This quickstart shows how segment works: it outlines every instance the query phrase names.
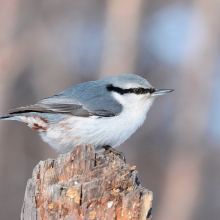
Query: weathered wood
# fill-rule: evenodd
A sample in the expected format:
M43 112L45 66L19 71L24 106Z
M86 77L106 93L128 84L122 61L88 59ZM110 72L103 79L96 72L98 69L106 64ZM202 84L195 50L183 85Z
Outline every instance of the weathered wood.
M137 176L137 172L134 168L130 168L126 163L112 153L107 154L103 153L95 154L94 148L90 146L79 146L72 152L60 155L56 160L49 159L45 161L41 161L34 169L32 179L28 180L21 216L21 220L79 220L87 219L96 220L110 220L115 219L119 220L138 219L142 220L151 218L152 193L140 185Z

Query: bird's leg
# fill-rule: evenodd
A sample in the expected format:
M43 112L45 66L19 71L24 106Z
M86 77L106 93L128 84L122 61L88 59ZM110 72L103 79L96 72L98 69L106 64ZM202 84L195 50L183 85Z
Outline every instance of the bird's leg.
M107 152L112 153L117 156L126 163L126 160L124 154L121 152L116 150L110 146L108 145L103 146L104 150L105 148L105 153L109 153Z

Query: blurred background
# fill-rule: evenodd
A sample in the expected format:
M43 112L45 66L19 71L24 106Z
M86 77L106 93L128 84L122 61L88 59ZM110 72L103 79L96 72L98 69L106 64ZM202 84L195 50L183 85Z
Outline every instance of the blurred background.
M12 0L8 1L0 0L0 114L6 114L9 109L32 104L43 98L56 94L69 87L88 80L96 80L108 75L117 75L127 73L134 73L146 78L149 82L157 88L175 89L173 93L157 98L149 112L145 123L130 139L117 149L123 151L130 165L136 165L139 172L139 178L143 186L153 191L154 195L153 208L154 220L199 220L204 219L215 220L220 218L220 30L220 0L86 0ZM0 218L6 220L18 219L22 205L27 180L31 177L33 168L39 161L57 157L57 153L41 140L37 132L33 131L23 124L16 122L0 121Z

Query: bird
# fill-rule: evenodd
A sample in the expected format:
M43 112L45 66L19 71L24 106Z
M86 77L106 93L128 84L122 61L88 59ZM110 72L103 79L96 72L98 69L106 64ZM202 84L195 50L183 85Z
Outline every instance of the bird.
M0 120L16 120L27 124L30 128L39 132L42 139L60 153L65 153L74 150L76 146L89 144L94 147L96 152L99 152L108 149L113 149L117 147L127 140L144 122L148 111L154 100L158 96L166 94L173 91L172 89L155 89L146 79L134 74L111 75L95 81L90 81L75 85L56 95L42 99L35 104L25 107L21 107L10 110L8 114L0 116Z

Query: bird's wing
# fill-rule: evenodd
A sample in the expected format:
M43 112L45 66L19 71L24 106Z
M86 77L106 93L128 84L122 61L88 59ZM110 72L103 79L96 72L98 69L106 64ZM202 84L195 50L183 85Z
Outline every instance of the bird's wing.
M86 117L91 115L89 111L85 109L84 109L82 105L76 102L75 101L75 104L73 100L57 98L49 97L51 98L44 99L37 103L36 104L25 107L15 108L17 109L12 109L10 112L10 114L17 114L34 112L41 113L59 113L64 114L64 113L73 115L77 116L81 116Z
M55 113L66 114L83 117L96 116L107 117L111 117L119 114L122 110L122 106L111 96L107 92L103 87L97 85L92 87L88 85L84 85L83 87L79 85L71 88L59 94L42 100L35 104L30 106L17 108L10 111L10 114L17 114L34 112L41 113ZM81 89L85 89L84 91Z

